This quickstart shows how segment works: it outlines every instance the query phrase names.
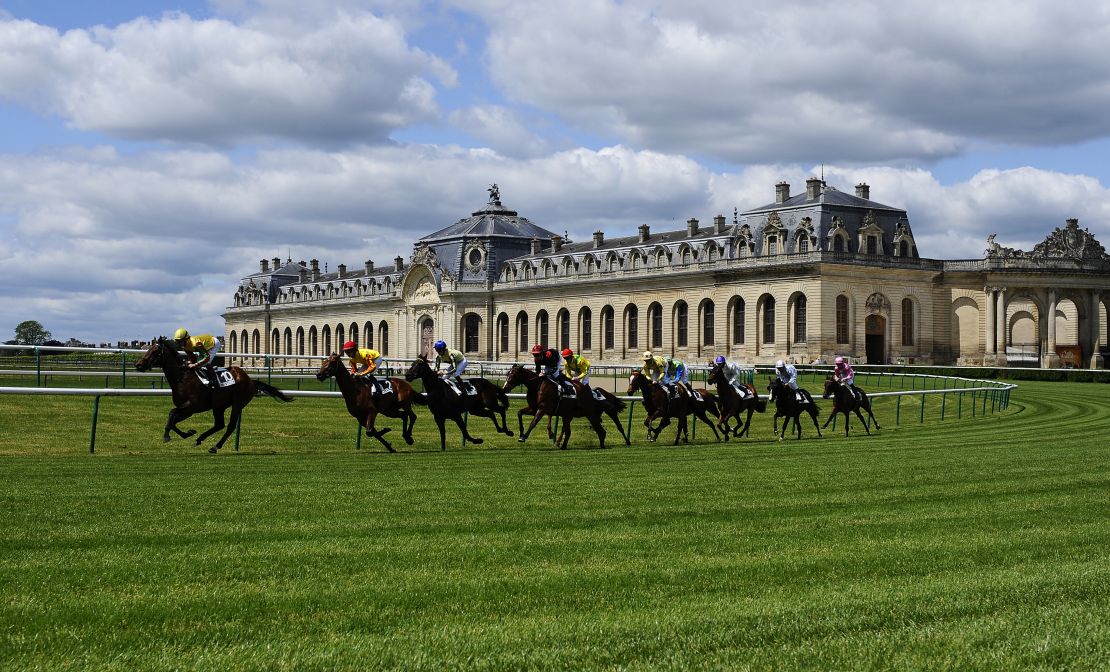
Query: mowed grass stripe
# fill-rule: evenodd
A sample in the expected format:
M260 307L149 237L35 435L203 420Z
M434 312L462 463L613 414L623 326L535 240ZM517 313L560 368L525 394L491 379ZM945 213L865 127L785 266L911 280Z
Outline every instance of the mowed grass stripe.
M242 453L210 456L182 441L163 446L158 440L166 402L131 415L127 431L110 429L101 455L44 446L36 436L8 430L11 410L0 410L2 470L0 665L9 668L241 669L245 668L556 669L882 668L930 669L1101 668L1109 664L1107 614L1109 451L1103 444L1106 393L1097 385L1041 385L1020 387L1009 410L997 417L904 425L875 434L779 442L771 438L768 417L754 441L673 447L642 444L599 452L590 437L564 453L534 440L521 449L512 439L445 453L419 445L399 455L353 450L353 421L323 407L298 404L260 414ZM352 429L317 438L313 432L338 418ZM308 448L288 434L314 438Z

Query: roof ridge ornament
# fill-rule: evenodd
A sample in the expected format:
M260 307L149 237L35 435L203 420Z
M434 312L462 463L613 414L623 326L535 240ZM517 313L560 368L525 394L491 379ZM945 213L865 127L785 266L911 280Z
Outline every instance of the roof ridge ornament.
M498 184L494 183L489 186L487 190L489 193L489 198L488 203L492 205L501 206L499 189Z

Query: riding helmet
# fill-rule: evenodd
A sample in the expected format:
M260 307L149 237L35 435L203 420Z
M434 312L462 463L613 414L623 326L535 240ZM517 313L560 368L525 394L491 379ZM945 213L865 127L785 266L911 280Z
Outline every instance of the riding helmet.
M785 368L785 364L783 360L777 360L775 365L776 369L781 369Z
M543 353L544 349L542 345L536 343L531 350L532 355L539 355Z
M718 355L714 360L714 363L720 365L720 364L724 364L726 362L726 358L722 355Z
M183 340L189 337L189 332L184 328L180 328L175 331L174 336L174 340L179 340L177 341Z
M652 351L648 350L643 353L643 360L646 361L650 360L654 357Z
M437 350L445 349L448 345L442 340L436 340L433 346Z
M834 361L834 364L838 365L846 363L843 357L839 356L837 356Z
M355 341L348 341L344 343L342 348L344 351L357 349L358 345Z
M571 349L567 348L566 348L561 351L561 356L565 358L569 358L573 356L573 353Z

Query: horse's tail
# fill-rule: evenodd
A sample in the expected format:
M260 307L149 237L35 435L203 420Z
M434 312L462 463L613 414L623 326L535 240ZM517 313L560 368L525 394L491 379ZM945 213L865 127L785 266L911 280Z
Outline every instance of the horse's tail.
M257 389L256 396L268 396L284 402L292 402L294 399L290 397L277 388L267 383L259 381L254 381Z
M767 406L767 400L757 397L756 408L757 412L762 413L766 412Z
M492 387L496 395L497 411L505 411L509 408L510 402L505 390L498 386L494 385Z
M620 412L625 410L627 406L626 402L622 399L614 394L607 391L608 390L603 390L604 395L608 401L612 404L614 412Z

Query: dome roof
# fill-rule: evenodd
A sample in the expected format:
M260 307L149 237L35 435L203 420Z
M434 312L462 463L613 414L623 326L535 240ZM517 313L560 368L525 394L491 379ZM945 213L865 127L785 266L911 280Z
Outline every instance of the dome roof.
M472 213L469 218L461 219L452 225L424 236L419 241L427 242L468 237L504 237L528 239L537 238L548 240L557 234L534 224L526 218L519 216L517 212L502 206L496 186L492 185L490 189L490 199L486 206Z

